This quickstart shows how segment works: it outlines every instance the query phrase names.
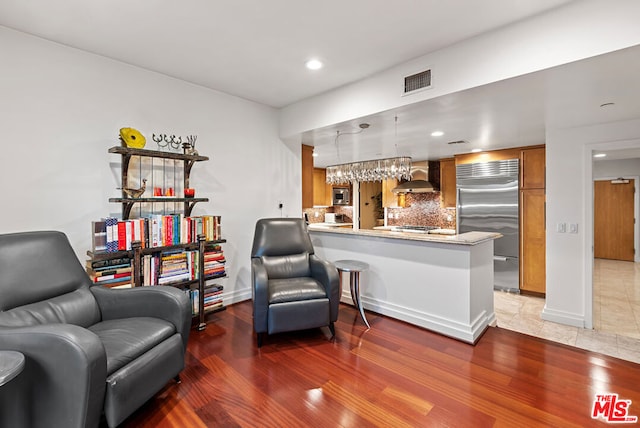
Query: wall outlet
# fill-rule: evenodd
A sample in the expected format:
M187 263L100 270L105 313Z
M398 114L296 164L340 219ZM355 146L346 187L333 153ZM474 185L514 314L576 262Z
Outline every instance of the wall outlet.
M576 223L571 223L569 226L569 233L577 234L578 232L578 224Z

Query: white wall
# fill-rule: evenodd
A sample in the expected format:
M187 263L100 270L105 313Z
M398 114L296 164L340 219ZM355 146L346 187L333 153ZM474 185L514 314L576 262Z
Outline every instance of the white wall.
M357 82L293 104L283 109L280 121L280 136L288 139L306 131L335 124L448 94L514 77L640 44L640 26L637 21L640 11L640 2L633 0L617 0L613 8L611 3L598 0L585 0L570 3L565 7L540 15L529 20L470 39L423 56ZM432 88L409 96L401 96L404 76L432 68Z
M628 121L594 125L585 127L547 131L546 148L547 200L546 198L547 282L546 304L542 315L544 319L592 329L592 292L593 226L593 183L592 152L598 150L640 147L640 118ZM578 223L578 234L556 233L557 223Z
M0 51L3 57L0 72L0 113L3 145L0 157L0 182L3 208L0 212L0 233L48 229L61 230L68 235L79 258L84 262L90 243L90 222L110 214L120 215L120 205L107 202L109 197L118 197L120 156L107 153L108 148L119 145L118 134L120 127L138 128L148 139L147 148L155 148L151 133L198 134L197 149L211 160L193 166L191 185L200 197L208 197L210 202L197 204L192 214L214 214L222 216L229 276L224 282L228 302L250 297L249 256L255 220L261 217L279 216L278 201L284 201L283 215L299 216L301 203L301 165L299 149L293 150L284 145L278 136L277 111L271 108L7 29L0 26Z

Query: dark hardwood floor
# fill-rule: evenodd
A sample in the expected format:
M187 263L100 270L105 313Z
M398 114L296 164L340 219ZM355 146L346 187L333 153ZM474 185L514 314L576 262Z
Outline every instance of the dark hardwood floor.
M490 328L474 347L395 320L368 312L367 316L372 328L367 331L352 306L341 305L336 337L333 341L327 328L267 336L262 348L257 348L251 320L251 301L230 306L226 311L210 315L207 330L200 332L193 330L189 340L186 366L180 384L171 383L124 423L124 427L365 427L371 426L390 427L448 426L453 427L577 427L607 425L602 419L592 420L591 413L595 394L617 393L621 399L633 400L628 413L640 417L640 365L498 328Z

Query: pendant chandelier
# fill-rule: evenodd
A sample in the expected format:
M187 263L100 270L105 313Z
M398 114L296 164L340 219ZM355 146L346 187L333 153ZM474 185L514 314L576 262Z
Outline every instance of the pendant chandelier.
M403 156L398 156L393 158L389 158L363 161L333 165L326 167L326 183L334 185L339 184L347 184L355 182L364 182L381 181L389 179L399 179L411 180L411 157ZM335 142L338 159L340 159L340 154L338 142L340 135L346 135L337 131ZM366 123L361 123L359 131L345 134L359 134L370 126ZM397 115L395 118L396 148L397 153Z
M390 158L364 161L328 166L326 169L326 182L333 185L338 184L347 184L355 182L361 182L380 181L393 178L409 180L411 177L411 157L396 157Z

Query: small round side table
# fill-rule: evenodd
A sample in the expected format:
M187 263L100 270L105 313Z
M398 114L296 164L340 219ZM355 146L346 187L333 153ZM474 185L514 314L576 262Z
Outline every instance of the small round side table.
M6 384L22 372L25 364L25 358L22 353L15 351L0 351L0 386Z
M364 262L353 260L340 260L333 263L339 271L341 288L342 290L342 272L349 272L350 276L350 288L352 300L354 304L358 309L363 320L368 329L370 326L366 318L360 297L359 280L359 273L369 269L369 265Z

